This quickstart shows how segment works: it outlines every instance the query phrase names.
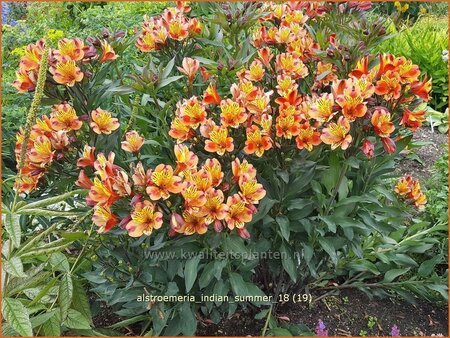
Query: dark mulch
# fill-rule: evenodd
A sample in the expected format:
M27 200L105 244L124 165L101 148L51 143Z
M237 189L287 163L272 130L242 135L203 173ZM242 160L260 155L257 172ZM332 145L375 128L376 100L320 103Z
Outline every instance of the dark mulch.
M437 132L437 130L433 133L430 128L426 127L418 129L414 135L414 141L419 142L427 142L427 144L419 148L412 149L412 153L415 153L422 162L406 157L400 162L397 168L397 172L401 174L411 174L416 178L423 180L428 179L431 175L431 170L434 164L445 152L448 147L448 135Z

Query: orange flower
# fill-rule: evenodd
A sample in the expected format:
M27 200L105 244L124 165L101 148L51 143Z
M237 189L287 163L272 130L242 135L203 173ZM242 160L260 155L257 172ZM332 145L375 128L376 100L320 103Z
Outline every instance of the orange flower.
M341 108L343 114L350 122L354 121L357 117L363 117L367 111L367 107L363 96L359 87L355 86L352 80L347 80L346 85L348 86L343 90L343 94L336 97L336 101Z
M369 160L374 156L374 144L372 143L367 139L366 138L363 142L362 149L363 152Z
M304 149L304 148L310 151L312 150L313 146L319 145L322 141L320 132L316 131L315 128L311 127L309 123L305 123L301 125L298 135L296 138L296 142L298 150L299 149Z
M382 108L374 110L371 120L371 122L377 135L383 138L384 137L389 137L391 133L395 130L395 126L394 125L391 121L391 115L386 109Z
M400 125L404 125L408 127L409 127L410 130L415 131L422 126L422 123L426 120L425 115L426 112L424 110L414 111L409 111L411 110L405 108Z
M126 133L125 137L125 141L121 141L121 148L126 151L132 153L136 153L140 150L144 143L144 138L137 133L137 132L133 130Z
M135 168L134 169L134 174L132 175L132 179L135 186L140 187L146 187L150 181L152 172L149 168L146 173L141 162L138 162Z
M50 69L53 74L53 78L57 83L69 86L70 87L74 86L75 83L82 81L84 75L81 71L76 65L75 61L71 60L63 60L55 65L57 66Z
M228 207L224 202L224 195L222 191L213 189L212 188L207 191L206 198L206 203L202 207L199 213L201 215L204 217L207 224L211 224L212 222L224 220L227 215Z
M407 60L404 56L396 58L395 63L396 68L397 66L398 75L399 73L401 83L405 84L406 83L411 83L415 81L416 81L420 74L420 71L418 66L414 64L413 64L411 60Z
M30 171L25 166L16 180L14 184L14 188L16 189L18 193L29 193L36 189L38 183L40 178L44 175L44 172L41 172L36 175L25 174L25 172Z
M198 162L198 158L193 152L189 151L189 149L186 145L179 145L179 144L174 146L174 152L176 159L177 167L176 165L175 173L178 173L183 172L187 170L192 170L196 169Z
M100 108L98 108L91 112L91 117L92 121L91 121L90 125L94 132L98 134L110 134L114 131L120 127L120 125L117 118L113 118L111 113Z
M344 150L348 148L352 140L352 136L348 134L350 130L350 123L345 117L341 116L336 124L333 122L328 124L328 126L322 130L321 140L326 144L331 145L331 149L333 150L339 147Z
M287 44L294 40L295 38L294 34L292 33L290 28L288 27L280 27L277 32L275 36L275 39L277 43L282 44Z
M251 154L255 153L256 157L260 157L263 155L264 151L268 150L272 148L272 139L268 136L263 136L260 129L255 125L253 125L249 128L247 128L247 139L245 142L244 152L247 154Z
M266 67L269 69L271 69L271 67L270 62L273 57L273 55L271 52L270 48L266 47L259 49L258 52L259 59L264 65Z
M200 234L204 234L206 233L208 229L208 225L206 221L205 217L196 215L185 211L184 213L183 211L183 221L184 221L180 229L176 229L174 230L178 232L187 235L191 235L195 233Z
M216 187L222 182L224 175L222 171L221 165L219 161L217 159L213 158L214 159L207 159L204 164L203 167L209 174L211 177L211 182L212 186Z
M255 115L259 116L271 110L270 101L270 96L272 95L273 91L272 91L265 93L261 92L256 95L254 99L249 102L246 106L249 112Z
M291 139L292 137L297 135L300 131L300 124L297 120L296 122L294 115L279 115L276 120L276 135L279 137L283 137L287 139Z
M62 62L65 60L79 61L83 59L84 55L84 42L77 38L71 39L64 38L58 42L58 50L54 51L55 56L58 61Z
M253 215L252 211L239 194L235 194L232 196L228 197L227 201L228 211L227 216L226 214L225 220L229 229L239 228L243 228L245 224L251 221Z
M85 145L83 151L82 155L77 161L77 166L80 167L84 168L86 167L93 166L95 161L94 150L95 152L95 147L90 147L89 145Z
M171 129L169 130L169 134L172 138L176 139L178 143L184 142L185 141L191 138L195 133L191 128L191 127L183 122L180 118L176 117L175 117L171 124Z
M66 131L62 130L55 132L53 132L51 137L50 140L53 148L57 150L61 150L66 148L69 144L69 139Z
M384 150L389 154L391 154L395 152L396 150L396 145L394 141L391 138L387 137L382 137L381 139Z
M333 112L333 108L334 102L333 95L328 93L324 93L319 97L313 100L313 101L308 112L309 117L313 118L321 122L326 122L330 121L335 114Z
M365 57L359 60L355 68L349 75L349 76L357 78L360 78L361 76L369 74L368 63L369 65L369 58L370 57L366 56Z
M94 212L92 218L93 223L101 228L97 231L100 233L104 233L108 231L117 224L119 220L117 216L112 213L109 207L101 206L95 206L94 208Z
M195 184L188 184L188 185L181 193L184 199L184 209L190 212L196 212L200 209L197 208L204 206L206 202L206 195L204 191L199 190Z
M232 152L234 149L233 138L228 136L228 129L223 126L215 127L210 133L209 138L211 139L205 141L205 150L209 152L213 152L218 154L222 156L226 152Z
M70 131L71 130L76 130L80 129L82 125L82 121L80 121L73 107L66 103L53 106L50 116L50 120L52 128L57 131L62 130Z
M190 34L195 35L201 34L202 30L202 25L200 21L195 18L193 18L189 20L189 26L188 30Z
M287 97L292 91L296 91L298 87L298 84L289 76L283 75L279 76L277 76L277 84L276 88L279 95L283 97Z
M109 180L101 181L98 178L94 178L94 182L90 189L89 194L87 199L88 203L96 204L103 206L111 206L120 196L115 193L112 188Z
M239 180L240 194L246 203L254 204L258 204L261 199L266 195L266 192L261 184L257 182L256 178L252 178L251 176L247 175L242 175Z
M404 196L410 193L411 191L412 181L413 181L411 176L407 175L409 176L407 176L400 178L395 187L394 190L397 194Z
M411 84L411 93L421 98L425 101L427 102L431 99L429 93L431 89L432 85L432 79L427 80L427 79L426 75L423 81L416 81Z
M110 152L107 159L103 153L99 153L95 162L94 161L95 174L99 175L101 179L102 180L106 180L114 177L115 173L115 170L116 166L112 163L114 162L115 154L112 152Z
M20 71L31 71L29 70L37 71L39 68L42 55L45 45L44 40L40 40L33 44L29 44L26 48L25 52L20 61Z
M115 52L109 43L105 40L101 41L102 53L99 59L99 63L116 60L118 57L119 56L115 54Z
M84 170L81 170L77 181L74 183L78 186L86 189L90 189L93 185L93 183L86 174Z
M182 67L177 67L180 72L184 74L188 77L188 83L192 83L199 68L200 64L198 60L187 57L184 57L182 63Z
M317 81L325 85L327 85L332 82L336 80L337 80L337 76L334 74L333 65L332 63L324 63L320 61L317 63L317 67L316 80ZM327 72L327 75L324 74Z
M185 21L183 23L181 18L176 19L172 20L168 23L169 25L169 37L174 40L181 41L187 38L189 34L189 23Z
M245 112L245 108L240 106L238 103L228 99L221 101L220 105L221 111L220 118L221 116L221 124L226 127L236 128L247 120L247 115Z
M417 180L414 180L411 176L407 175L407 176L400 178L395 187L394 191L401 196L406 200L410 201L420 210L424 210L427 200L425 194L421 191L420 184Z
M145 31L137 38L136 43L136 45L141 52L151 52L155 50L156 50L156 41L155 37L151 32Z
M139 237L143 235L150 236L154 229L160 229L163 223L163 217L162 213L158 211L155 205L149 201L145 200L145 201L136 203L135 207L131 215L131 221L127 223L125 227L131 237Z
M294 55L289 53L283 53L276 56L276 69L283 74L291 76L294 79L303 78L308 75L308 68L304 64L299 58L294 57Z
M48 164L53 160L54 154L51 143L50 139L43 135L37 137L28 155L30 161L37 164L41 167L43 167Z
M207 115L204 104L198 100L198 98L194 96L187 100L185 100L181 103L177 103L177 110L176 114L181 120L183 122L187 125L195 129L201 124L206 121Z
M251 178L255 178L256 176L256 170L252 164L248 163L246 159L244 159L241 164L240 158L236 158L232 163L232 169L233 177L235 181L239 181L241 177L245 176L249 176Z
M16 79L13 83L13 86L20 92L27 92L32 91L35 89L37 77L35 73L30 71L29 73L28 71L21 69L19 69L16 73Z
M206 104L219 104L221 101L221 99L218 93L217 94L216 86L212 83L210 83L203 95L203 103Z
M172 167L168 165L163 164L159 164L151 174L150 186L146 187L146 191L152 200L167 199L170 197L170 193L175 194L179 194L185 187L185 183L184 185L181 178L174 175Z
M213 183L211 174L205 169L203 168L198 171L199 172L192 173L188 173L186 176L185 180L193 184L195 184L198 189L204 192L205 192L210 188L212 187Z
M123 197L132 195L131 184L129 183L129 179L128 175L125 171L121 170L118 170L113 178L113 182L112 186L114 190L119 196Z
M257 60L253 61L249 68L249 70L245 72L245 77L247 80L254 81L254 82L259 81L264 77L265 71L261 62Z
M383 95L384 99L388 100L393 99L398 99L401 94L401 86L400 82L401 80L400 75L396 72L389 70L384 74L382 75L380 80L376 84L375 89L375 93L380 96Z

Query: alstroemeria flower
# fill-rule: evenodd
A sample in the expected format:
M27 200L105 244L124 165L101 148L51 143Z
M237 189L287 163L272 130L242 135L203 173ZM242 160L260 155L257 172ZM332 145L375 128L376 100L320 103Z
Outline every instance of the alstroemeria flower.
M111 178L115 175L116 167L114 164L115 154L116 153L110 152L107 159L104 153L99 153L93 166L94 166L95 172L96 175L100 176L101 180L106 180Z
M167 24L169 25L168 30L169 37L174 40L181 41L185 39L189 36L189 23L180 18L172 20Z
M152 200L166 199L170 197L170 194L178 194L185 188L185 184L183 184L182 179L174 174L171 166L163 164L159 164L151 174L150 186L145 189Z
M101 43L102 53L99 59L99 62L102 63L104 62L116 60L118 57L119 56L115 54L115 52L109 43L105 40L104 39Z
M300 126L300 128L299 132L296 138L296 144L298 149L307 149L308 151L312 151L313 147L318 145L322 142L321 137L321 133L319 132L314 128L309 125L309 123L305 123Z
M309 73L308 69L305 65L301 60L290 53L283 53L276 56L276 70L281 73L290 76L294 79L305 78Z
M89 145L85 145L83 151L82 155L77 161L77 166L80 167L84 168L86 167L93 166L95 161L95 154L94 156L95 147L90 147Z
M394 71L389 70L384 74L382 75L380 80L377 81L375 88L375 93L378 95L383 96L385 100L398 99L401 95L401 79L398 73Z
M185 124L195 129L201 124L205 122L207 117L206 109L204 105L198 98L194 96L187 100L183 100L183 102L177 104L177 110L176 114Z
M76 82L82 81L84 75L73 60L65 60L65 59L55 64L57 65L49 70L53 73L53 78L57 83L69 86L70 87L74 86Z
M240 106L238 103L229 99L221 100L220 104L221 114L220 113L221 120L221 124L226 127L236 128L247 120L247 115L245 112L245 108Z
M145 31L137 38L136 43L136 45L141 52L150 52L154 51L157 47L156 46L156 40L154 34L150 32L146 31Z
M69 144L69 138L66 131L64 130L58 130L60 131L53 132L51 137L50 140L53 148L57 150L61 150L66 148ZM60 153L57 155L60 156L64 154Z
M326 144L331 145L331 149L333 150L339 147L343 150L347 149L350 144L352 140L352 136L348 134L350 130L350 126L349 122L345 117L341 116L336 124L333 122L329 123L327 127L322 130L321 140Z
M113 191L111 184L109 180L103 181L103 182L97 178L94 178L93 184L90 189L88 197L88 202L94 202L91 204L97 204L103 206L111 206L120 196Z
M52 109L50 116L50 120L52 128L57 131L62 130L68 131L80 129L82 125L82 121L80 121L73 107L66 103L62 103L64 104L54 105Z
M113 182L112 186L114 190L118 195L122 197L126 196L130 196L132 195L131 184L130 185L128 174L123 170L118 170L113 178Z
M337 113L333 113L333 109L334 101L333 95L330 93L323 93L320 97L313 99L312 103L308 112L309 117L311 117L321 122L327 122L331 120L331 118Z
M377 135L383 138L385 137L389 137L392 132L394 132L395 128L394 124L391 121L391 115L386 109L382 108L375 110L372 115L371 122Z
M30 44L26 47L24 55L21 57L19 67L20 71L37 71L39 68L42 55L45 46L45 42L41 39L35 44Z
M182 67L177 67L177 69L188 77L188 83L192 83L198 70L200 66L200 62L198 60L187 57L185 57L182 62Z
M429 93L431 89L432 85L432 79L427 80L427 79L426 75L423 81L416 81L411 84L411 93L412 93L423 99L423 100L427 102L431 99Z
M252 177L248 175L244 175L240 177L239 182L240 194L247 203L254 204L258 204L261 199L266 195L266 192L261 184L257 182L256 178L252 178Z
M53 51L56 58L60 62L67 59L74 61L79 61L83 59L84 55L84 42L77 38L71 39L64 38L58 42L58 50Z
M200 234L204 234L206 233L208 229L208 225L205 217L196 215L185 211L184 213L183 211L183 222L184 220L183 226L179 229L174 231L176 231L182 233L186 235L191 235L195 233Z
M198 211L199 209L198 208L203 206L206 202L206 195L204 191L198 189L196 185L194 184L188 184L188 186L187 187L183 189L181 193L184 199L184 209L190 212L193 211Z
M256 157L260 157L263 155L264 151L268 150L272 148L272 141L270 137L262 134L260 129L256 125L252 125L251 128L247 128L247 139L245 142L244 152L247 154L251 154L255 153Z
M216 187L222 182L224 175L222 171L221 165L219 161L217 159L213 158L211 159L207 159L202 167L210 174L211 178L211 184Z
M125 141L121 141L121 148L126 151L132 153L136 153L140 150L144 143L144 138L137 133L137 132L133 130L126 133L125 137Z
M209 152L213 152L219 154L217 155L222 155L226 152L230 152L234 150L233 138L228 136L228 129L223 126L215 127L210 133L210 139L205 141L205 150Z
M93 185L93 183L90 179L86 174L84 170L81 170L77 181L74 183L78 186L86 189L90 189Z
M28 155L30 161L37 164L41 167L45 166L53 160L54 155L54 151L53 151L51 142L49 138L43 135L37 137Z
M119 218L111 212L110 208L106 206L102 206L98 205L94 207L94 212L92 218L93 223L99 227L98 233L104 233L108 231L113 227L119 222Z
M389 154L391 154L395 152L396 150L396 145L394 141L389 137L381 137L382 144L385 151Z
M92 121L91 121L90 125L94 132L98 134L110 134L121 126L117 118L113 118L111 113L100 108L98 108L91 112L91 117Z
M205 204L201 207L200 213L205 219L207 224L210 224L216 221L220 221L225 219L228 210L228 206L224 202L224 195L222 191L213 189L209 189L206 194L206 200Z
M374 156L374 144L367 139L366 138L363 142L362 146L362 150L363 152L369 160Z
M14 80L13 85L19 92L27 92L32 91L35 89L37 78L37 74L31 71L30 72L22 69L19 69L16 73L16 80Z
M245 224L251 221L253 214L251 209L247 205L242 197L238 194L234 194L233 196L228 197L227 201L228 211L227 216L226 214L225 220L229 229L239 228L243 228Z
M212 83L210 83L205 91L203 95L203 103L206 104L219 104L221 101L221 99L216 89L216 86Z
M400 125L404 125L408 127L411 131L415 131L422 126L423 122L427 119L425 117L426 112L424 110L414 111L409 111L411 110L405 108L400 124Z
M192 152L189 149L186 145L185 145L178 144L174 146L174 152L176 159L177 167L176 165L175 173L178 173L183 172L186 170L192 170L196 168L198 163L198 157Z
M256 176L256 170L252 164L248 163L249 162L245 159L241 162L239 158L236 158L232 163L232 167L233 179L237 182L239 181L241 177L246 176L250 176L248 177L255 178Z
M163 214L159 212L154 204L149 201L145 200L145 201L136 203L135 207L131 215L131 221L127 223L125 227L131 237L139 237L143 235L150 236L154 229L160 229L163 223Z
M189 139L193 136L195 135L195 133L193 129L187 124L183 122L181 118L177 117L175 117L172 121L170 131L169 129L169 134L172 138L176 139L178 143L184 142L185 141Z

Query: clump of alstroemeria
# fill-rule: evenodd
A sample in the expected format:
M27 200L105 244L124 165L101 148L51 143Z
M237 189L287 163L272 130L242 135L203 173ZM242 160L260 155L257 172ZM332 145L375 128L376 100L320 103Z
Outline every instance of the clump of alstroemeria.
M221 162L215 158L208 158L200 167L198 158L186 145L175 145L174 150L177 165L160 164L153 168L145 169L141 161L126 170L114 164L115 153L110 153L107 157L101 152L95 155L95 148L86 145L77 165L81 170L77 184L81 187L89 189L87 204L94 207L93 221L99 228L99 232L106 232L119 223L133 238L149 234L167 224L170 235L181 234L188 235L206 233L210 226L218 233L225 228L231 230L236 229L241 237L248 238L249 234L244 225L251 221L257 204L265 195L265 191L257 181L255 168L246 161L235 160L228 164L233 175L225 175ZM130 131L125 135L125 139L122 143L122 150L133 153L138 153L143 144L143 138L135 131ZM119 217L119 210L125 204L130 206L126 216Z
M145 52L151 52L165 48L175 47L177 43L183 44L190 37L200 34L202 30L201 23L195 18L190 18L186 15L192 10L187 1L176 1L176 7L167 7L161 15L152 17L144 16L144 21L142 27L142 31L137 39L136 44L140 51Z
M75 134L82 126L82 121L77 115L73 107L67 103L63 103L52 106L50 116L44 115L36 120L36 123L32 126L27 146L24 164L20 171L17 182L16 180L15 189L20 193L29 193L35 189L40 179L55 160L60 160L64 157L64 153L68 151L72 142L77 138ZM19 163L24 140L24 133L22 129L17 133L17 139L15 148L15 152L17 163Z
M419 181L414 179L409 175L407 175L399 179L394 189L397 194L405 201L413 205L420 210L424 210L427 200L425 194L422 192Z
M48 60L52 83L69 87L73 87L76 83L83 81L88 70L84 65L93 62L101 63L113 61L118 57L111 46L106 40L102 40L98 46L84 42L78 38L65 38L58 41L57 48L49 49L49 56ZM40 62L44 48L43 40L39 40L35 44L31 44L26 47L24 55L20 59L19 69L16 73L16 79L13 84L19 92L29 92L35 89Z

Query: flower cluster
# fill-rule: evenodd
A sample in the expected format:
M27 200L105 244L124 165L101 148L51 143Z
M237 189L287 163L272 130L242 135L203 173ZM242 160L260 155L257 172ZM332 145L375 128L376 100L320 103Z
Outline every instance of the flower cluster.
M419 181L413 179L410 175L400 178L395 187L395 192L399 195L405 200L410 202L416 207L420 210L423 210L427 201L425 194L421 190Z
M245 160L235 159L231 164L233 177L225 177L221 164L216 158L208 159L199 168L199 159L186 145L175 145L174 152L176 159L176 168L166 164L159 164L153 169L146 170L140 161L132 169L130 174L114 163L115 153L110 153L107 158L102 152L95 155L95 148L86 145L76 165L81 168L77 185L90 190L86 202L94 208L93 222L99 227L99 232L106 232L118 223L133 237L152 234L152 230L162 228L165 213L170 224L169 234L174 235L178 233L186 235L206 233L209 225L213 224L214 231L221 232L225 226L231 230L236 229L241 237L248 238L249 234L244 225L251 221L256 209L255 205L266 195L261 184L256 181L256 169ZM122 142L122 148L131 152L138 152L143 140L134 130L126 134L126 141ZM117 200L127 201L132 207L128 215L121 218L112 211ZM87 170L91 171L94 176L93 181L88 177ZM224 192L229 192L227 199Z
M58 49L50 49L48 61L53 81L57 84L65 85L70 87L74 86L76 82L81 82L86 75L81 69L83 63L87 63L95 60L99 63L115 60L118 57L109 43L105 39L101 42L100 47L101 51L97 51L97 48L93 45L87 45L81 40L77 38L71 39L65 38L58 41ZM44 47L44 41L39 39L35 44L31 44L26 47L24 54L21 58L19 69L16 73L16 79L13 84L19 92L25 92L34 91L36 84L37 76Z
M190 36L196 35L201 33L202 29L201 23L195 18L190 18L185 15L191 11L191 8L186 1L177 1L177 6L165 9L162 15L154 17L146 17L145 15L141 33L137 40L136 45L141 52L151 52L160 49L168 43L168 40L171 40L180 42L185 40Z
M37 119L36 123L32 126L30 137L28 141L24 166L22 168L19 174L19 178L16 182L15 187L19 193L28 193L35 189L39 180L51 164L54 159L58 160L62 159L70 144L75 138L75 132L82 127L82 122L76 113L73 107L66 103L61 103L52 107L50 116L45 115ZM24 132L22 129L18 132L15 150L17 163L19 163L24 140Z

